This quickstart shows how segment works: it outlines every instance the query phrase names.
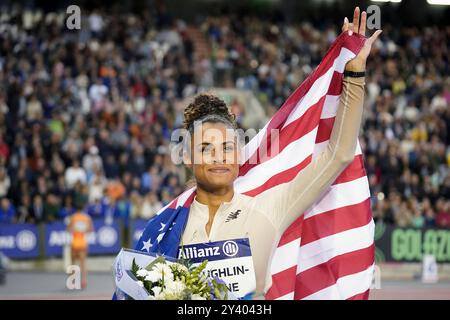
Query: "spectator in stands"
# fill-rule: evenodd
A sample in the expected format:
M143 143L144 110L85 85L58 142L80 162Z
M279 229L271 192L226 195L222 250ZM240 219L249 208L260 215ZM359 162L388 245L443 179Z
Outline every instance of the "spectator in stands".
M100 171L97 171L94 175L89 185L89 194L88 201L89 203L93 203L103 198L105 189L107 184L107 182L105 178Z
M105 217L116 208L117 201L131 201L130 215L148 218L185 188L186 179L183 167L173 165L167 152L171 131L180 124L180 111L177 106L185 94L221 85L251 90L262 103L268 116L272 115L318 63L339 31L323 25L313 34L311 22L286 24L254 16L239 17L233 14L206 17L197 25L207 49L201 50L182 21L174 21L165 13L143 13L113 16L101 9L90 12L77 41L61 22L38 19L25 31L21 15L12 13L0 20L0 76L3 80L0 89L0 197L7 197L11 206L17 208L17 221L41 222L50 217L61 219L60 215L49 214L48 194L61 206L63 199L71 195L73 204L83 204L92 217ZM370 185L374 217L378 221L405 227L428 225L450 228L450 168L450 124L449 29L433 27L418 28L403 26L392 32L384 32L368 65L366 112L360 141ZM243 117L248 116L242 106L231 100L230 106ZM144 197L140 214L136 211L139 204L137 193ZM413 207L422 207L418 213ZM388 24L383 29L393 29Z
M130 210L130 219L135 219L140 218L140 215L142 211L143 200L138 191L132 191L130 195L130 205L131 203Z
M155 215L163 206L158 200L157 195L153 192L148 192L142 204L141 210L139 216L140 218L145 219L149 219Z
M105 201L104 201L99 198L97 198L87 206L87 213L93 218L101 218L105 217L106 213L106 209L107 209Z
M31 215L31 198L29 194L25 193L21 195L21 199L19 207L17 209L17 222L20 223L32 223L34 222Z
M450 201L443 198L440 198L437 202L437 210L438 212L436 218L436 225L439 227L446 228L450 228Z
M58 213L58 217L59 219L63 219L69 216L70 216L76 211L73 204L72 197L69 195L67 195L64 199L64 205L59 209Z
M77 181L72 191L73 200L74 206L83 208L88 202L89 195L88 191L88 187L86 184L82 184L81 181Z
M30 210L31 212L31 221L37 223L44 221L44 206L42 198L42 196L38 194L36 194L33 199L32 205Z
M83 160L83 168L85 171L87 176L87 180L90 180L91 176L93 176L94 172L103 170L103 164L102 159L99 155L98 152L99 152L98 148L94 145L92 145L89 149L89 150L88 154L84 155Z
M16 214L16 210L12 203L6 198L1 198L0 203L0 223L13 223L17 219Z
M5 197L8 195L8 192L11 185L11 182L9 177L4 167L0 167L0 198Z
M413 222L413 214L408 206L407 202L403 201L400 206L400 209L397 214L396 219L396 225L400 227L408 227L412 226Z
M46 195L43 211L44 218L46 222L52 222L58 219L61 206L60 199L55 195L51 193L50 193Z
M77 159L73 159L72 166L67 168L65 172L65 178L66 184L69 189L73 189L76 183L81 182L79 183L84 184L87 182L87 178L85 170L81 167L79 162Z

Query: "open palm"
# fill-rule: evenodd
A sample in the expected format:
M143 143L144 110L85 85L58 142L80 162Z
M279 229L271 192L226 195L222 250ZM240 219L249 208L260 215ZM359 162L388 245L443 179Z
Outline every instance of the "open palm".
M370 53L373 44L380 34L381 34L382 30L377 30L371 37L367 38L363 46L363 47L355 58L349 61L346 65L345 70L358 72L360 71L364 71L366 66L366 61ZM367 14L364 10L361 15L361 23L360 20L360 10L357 6L354 11L353 18L353 22L349 23L347 16L344 20L344 23L342 27L342 32L349 32L350 36L354 32L359 34L365 37L366 26Z

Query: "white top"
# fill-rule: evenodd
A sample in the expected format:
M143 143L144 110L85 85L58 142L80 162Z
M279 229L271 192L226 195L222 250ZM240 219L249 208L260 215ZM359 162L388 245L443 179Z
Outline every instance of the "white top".
M315 203L354 158L362 115L364 94L364 78L344 78L343 90L334 125L327 148L320 154L293 179L289 182L278 185L254 197L248 196L235 192L231 202L223 202L216 212L210 232L208 237L205 227L209 219L209 211L208 206L199 202L195 198L190 207L189 216L181 241L185 245L206 242L249 237L256 276L256 296L260 297L271 287L271 276L269 263L281 236L290 224Z
M79 181L83 184L85 184L87 180L86 174L83 168L79 167L80 168L68 167L65 173L65 180L68 187L71 188Z

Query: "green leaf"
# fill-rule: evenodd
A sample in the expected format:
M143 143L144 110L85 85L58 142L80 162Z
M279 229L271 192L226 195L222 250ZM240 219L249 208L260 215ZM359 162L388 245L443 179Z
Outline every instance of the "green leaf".
M134 257L132 263L131 272L136 276L137 276L137 272L140 268L137 264L135 260L135 259Z
M191 259L186 258L184 251L184 245L182 240L180 244L181 252L181 256L178 260L177 262L183 265L189 269L187 270L191 270L192 268L193 263L189 260Z

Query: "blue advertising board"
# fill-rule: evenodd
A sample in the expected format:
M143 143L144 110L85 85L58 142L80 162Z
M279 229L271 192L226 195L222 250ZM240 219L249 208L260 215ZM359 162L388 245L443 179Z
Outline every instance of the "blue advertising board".
M114 220L111 224L107 224L104 219L94 219L93 222L94 228L94 232L88 235L87 238L89 245L89 254L115 254L119 252L121 248L121 235L118 220ZM71 239L70 234L66 231L67 225L63 222L46 223L45 230L45 256L62 256L63 248L66 244L70 244Z
M31 224L0 224L0 251L8 257L11 258L35 258L39 256L39 247L38 226Z

